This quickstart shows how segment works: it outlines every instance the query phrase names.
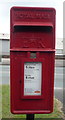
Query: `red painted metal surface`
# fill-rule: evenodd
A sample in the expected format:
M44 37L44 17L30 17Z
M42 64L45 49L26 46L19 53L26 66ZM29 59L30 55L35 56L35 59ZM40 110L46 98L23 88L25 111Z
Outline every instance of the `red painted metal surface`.
M51 113L53 110L53 105L54 87L54 68L55 50L55 9L51 8L44 8L18 7L14 7L11 9L10 18L11 22L10 23L10 92L11 98L10 96L11 106L11 112L15 114L37 114L42 113L40 114ZM42 64L42 78L41 91L41 95L24 95L24 66L25 62L41 62ZM36 57L35 58L31 58L31 53L35 53L36 55Z

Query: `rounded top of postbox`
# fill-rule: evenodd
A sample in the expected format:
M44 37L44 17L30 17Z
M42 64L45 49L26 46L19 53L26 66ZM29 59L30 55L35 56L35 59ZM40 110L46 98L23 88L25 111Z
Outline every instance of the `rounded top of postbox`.
M41 10L48 11L52 11L56 12L56 9L52 7L24 7L18 6L14 6L9 10L19 10L24 9L37 10Z
M54 18L56 13L54 8L47 8L43 7L45 8L39 7L12 7L11 10L11 19L13 24L15 24L17 22L19 25L21 21L21 24L25 23L29 24L33 23L34 24L38 23L41 24L44 22L44 24L47 23L51 23L52 22L53 23L54 22Z

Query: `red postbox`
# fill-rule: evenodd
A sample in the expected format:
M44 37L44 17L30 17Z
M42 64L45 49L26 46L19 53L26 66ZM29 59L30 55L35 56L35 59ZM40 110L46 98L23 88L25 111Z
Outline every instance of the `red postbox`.
M11 22L10 27L10 64L10 73L11 80L10 78L11 92L11 112L17 114L37 114L51 113L53 110L53 105L54 79L54 68L55 50L55 9L53 8L44 8L26 7L13 7L11 10L11 15L10 13L11 19L10 17Z

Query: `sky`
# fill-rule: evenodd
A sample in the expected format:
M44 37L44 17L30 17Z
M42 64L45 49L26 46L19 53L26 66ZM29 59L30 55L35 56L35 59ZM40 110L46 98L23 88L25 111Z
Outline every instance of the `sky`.
M52 7L56 9L56 38L63 38L63 4L64 0L2 0L0 3L0 33L6 33L10 34L10 11L11 7L16 6L20 6L23 7L21 6L26 7L24 6L29 7Z

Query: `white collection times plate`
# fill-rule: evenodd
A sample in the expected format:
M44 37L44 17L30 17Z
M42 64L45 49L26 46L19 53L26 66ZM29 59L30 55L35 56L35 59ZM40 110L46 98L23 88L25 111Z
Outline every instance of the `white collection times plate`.
M42 63L40 62L25 62L24 65L24 95L41 95L41 86L42 72Z

